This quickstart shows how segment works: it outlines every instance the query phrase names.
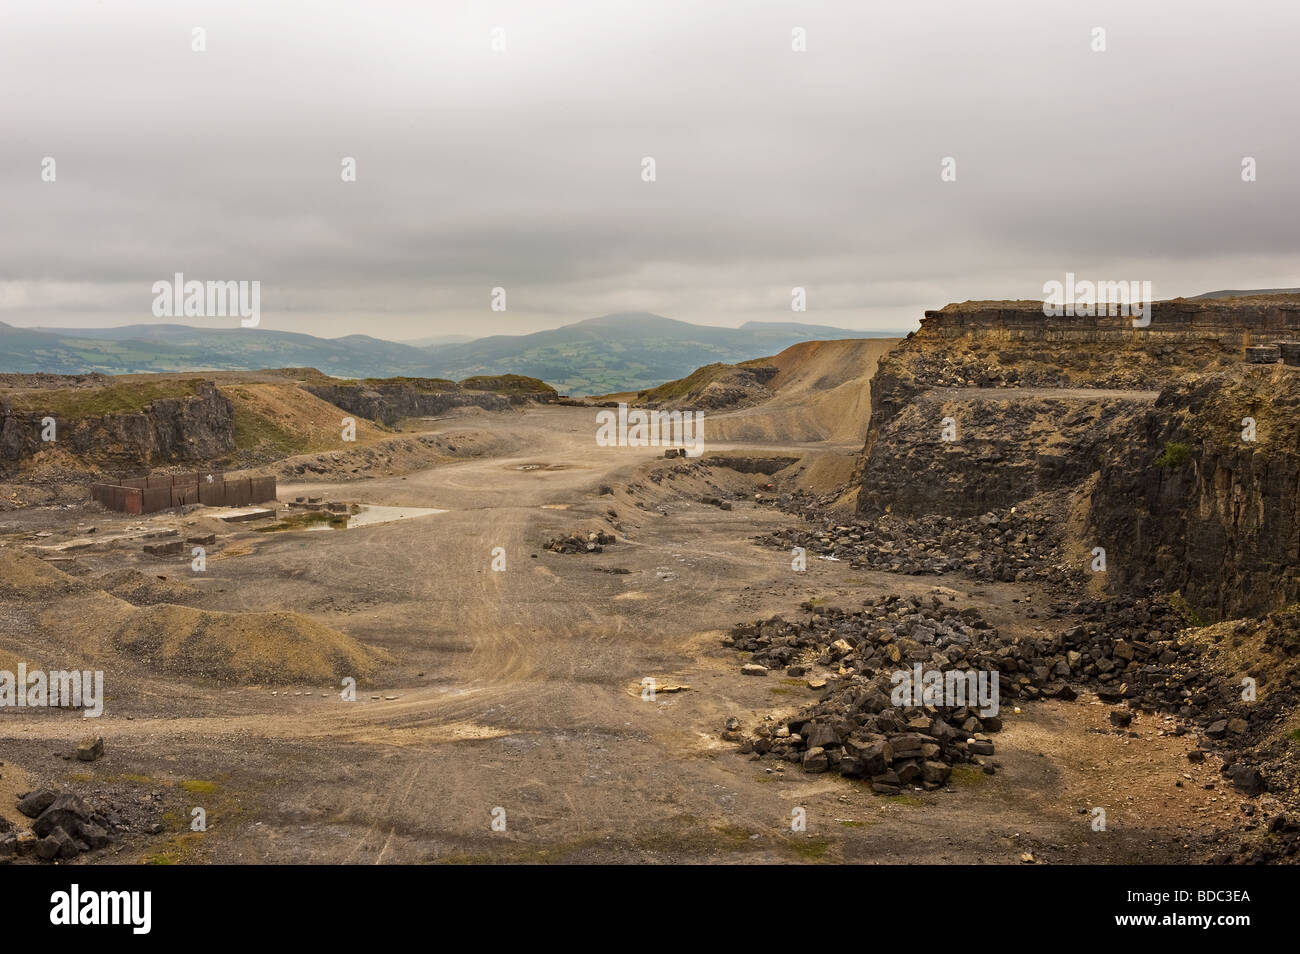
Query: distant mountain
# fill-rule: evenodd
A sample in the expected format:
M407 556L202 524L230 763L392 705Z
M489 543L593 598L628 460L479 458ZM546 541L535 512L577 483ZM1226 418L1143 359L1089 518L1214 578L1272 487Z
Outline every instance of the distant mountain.
M1195 296L1187 300L1217 299L1282 294L1300 294L1300 288L1277 288L1273 289L1235 290L1223 290L1210 292Z
M174 324L142 324L96 329L17 328L0 322L0 372L127 373L313 367L335 377L444 377L460 380L472 376L514 373L540 378L561 391L579 395L643 389L685 376L701 365L717 361L732 363L774 354L798 342L807 340L888 336L792 322L749 322L737 329L695 325L643 312L608 315L529 335L506 335L420 347L359 335L328 339L300 333L238 328L212 329Z
M325 339L305 334L257 329L204 329L181 325L145 324L93 329L47 329L17 328L0 323L0 372L83 373L97 371L110 374L202 370L246 370L276 367L314 367L328 374L346 377L428 375L429 361L426 351L362 335Z
M639 312L611 314L532 334L486 337L464 344L429 347L435 375L459 380L472 375L514 373L540 378L563 392L575 395L602 394L647 388L682 377L704 364L715 362L733 363L774 354L800 341L889 336L890 332L871 333L793 322L749 322L737 328L696 325L652 314Z
M466 343L477 339L472 336L465 335L438 335L415 339L404 339L398 343L424 348L452 344Z

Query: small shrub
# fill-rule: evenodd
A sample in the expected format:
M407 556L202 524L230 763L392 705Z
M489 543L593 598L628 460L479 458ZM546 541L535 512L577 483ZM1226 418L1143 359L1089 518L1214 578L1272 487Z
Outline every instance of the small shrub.
M1191 449L1189 445L1181 442L1167 442L1163 452L1156 462L1159 466L1165 469L1171 469L1182 466L1190 459Z

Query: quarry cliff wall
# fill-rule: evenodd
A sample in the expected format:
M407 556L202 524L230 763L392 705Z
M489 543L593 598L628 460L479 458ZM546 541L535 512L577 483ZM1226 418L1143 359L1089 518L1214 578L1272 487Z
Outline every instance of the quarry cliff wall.
M1084 496L1086 526L1076 544L1107 549L1107 585L1118 593L1152 587L1181 594L1206 619L1260 612L1300 599L1300 425L1300 367L1245 364L1247 346L1300 337L1300 297L1272 296L1260 298L1153 303L1149 328L1132 328L1132 318L1113 316L1044 317L1041 302L970 302L927 313L920 329L882 359L871 383L871 418L859 470L858 512L864 514L973 516L1057 491ZM1255 440L1242 439L1247 418L1255 422Z
M92 461L107 472L126 473L159 465L208 461L225 456L235 449L234 411L231 402L210 382L199 382L189 396L154 399L138 411L65 417L57 412L18 410L0 396L0 476L16 473L23 462L43 450L61 450ZM55 421L55 442L42 441L43 420L51 415Z
M1260 613L1300 600L1300 368L1242 366L1232 371L1179 381L1166 388L1152 407L1115 430L1108 441L1098 480L1089 499L1088 530L1107 551L1109 583L1123 591L1148 586L1180 591L1191 607L1206 620Z
M558 399L556 392L538 380L514 376L499 376L492 378L473 379L460 383L431 379L395 379L322 385L304 384L306 390L350 413L392 426L403 418L437 415L459 407L478 407L490 410L506 410L526 403L555 403Z

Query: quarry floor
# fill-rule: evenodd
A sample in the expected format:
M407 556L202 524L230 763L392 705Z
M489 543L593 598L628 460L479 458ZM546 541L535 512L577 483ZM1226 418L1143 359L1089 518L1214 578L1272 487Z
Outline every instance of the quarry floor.
M789 554L758 546L753 536L796 519L753 500L753 491L772 478L713 468L715 484L747 493L729 512L691 498L714 492L696 475L653 483L647 473L676 466L655 448L598 448L591 411L557 406L518 414L480 414L438 423L435 430L483 431L487 456L374 479L280 485L282 502L304 494L377 505L438 508L440 514L340 531L265 533L230 524L197 584L204 609L298 611L390 653L396 661L346 703L335 685L197 686L125 668L109 675L109 702L98 720L60 711L0 711L0 812L14 819L13 794L43 784L148 801L166 818L163 834L134 836L74 863L736 862L989 863L1138 863L1193 861L1213 829L1240 821L1239 800L1226 790L1213 764L1189 765L1190 738L1161 733L1173 723L1139 714L1132 738L1113 732L1097 700L1027 703L1019 715L1004 707L994 776L963 770L948 790L884 798L834 774L806 775L794 764L749 758L717 736L730 715L751 726L814 702L817 693L779 673L747 678L719 639L734 623L779 613L794 617L809 597L847 606L882 593L929 594L939 587L1009 632L1069 623L1041 619L1048 595L1024 586L857 571L842 563L810 559L806 574L792 572ZM706 450L801 456L810 475L847 475L861 444L711 444ZM94 521L102 534L135 520L82 507L70 511L20 510L0 515L0 536L10 545L32 528ZM72 555L88 571L134 565L146 573L188 576L185 561L163 569L134 549L89 549ZM561 555L542 549L549 537L600 528L619 538L601 554ZM65 758L88 733L104 736L107 754L91 764ZM688 690L641 698L645 677ZM193 807L207 811L207 832L188 831ZM1106 832L1093 831L1090 811L1106 808ZM807 831L791 832L792 811L806 812ZM497 547L504 549L506 570L491 569Z

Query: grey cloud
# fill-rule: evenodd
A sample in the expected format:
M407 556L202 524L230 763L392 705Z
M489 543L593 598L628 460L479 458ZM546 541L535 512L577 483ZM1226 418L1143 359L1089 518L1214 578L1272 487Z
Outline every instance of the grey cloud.
M0 32L0 82L6 90L0 158L0 320L16 324L98 325L147 320L148 286L178 270L192 277L262 280L266 328L403 337L442 332L521 332L614 310L650 309L705 323L802 319L856 327L903 327L950 299L1033 296L1064 271L1153 280L1160 295L1190 294L1216 287L1296 285L1299 146L1291 119L1297 76L1291 49L1300 10L1283 0L1238 7L1195 0L1174 7L1117 3L753 3L431 3L15 4ZM508 287L512 310L500 316L486 310L491 286ZM790 314L789 287L809 287L810 312ZM357 157L359 182L339 181L341 157ZM207 28L208 53L190 52L190 27ZM1256 156L1260 181L1241 183L1240 159ZM807 28L809 52L790 52L790 29ZM656 157L658 182L640 182L640 158ZM940 182L941 157L957 158L958 182ZM58 160L58 183L38 179L44 155ZM1092 27L1107 29L1108 52L1089 52ZM490 29L505 28L507 52L490 52Z

